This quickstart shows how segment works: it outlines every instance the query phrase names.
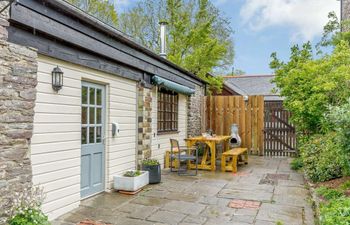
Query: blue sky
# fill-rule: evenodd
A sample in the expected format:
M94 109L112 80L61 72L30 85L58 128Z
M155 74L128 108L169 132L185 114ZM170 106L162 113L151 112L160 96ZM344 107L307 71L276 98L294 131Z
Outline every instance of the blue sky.
M234 68L243 70L248 74L271 74L272 72L269 68L270 56L272 52L277 52L280 59L288 60L290 47L295 44L301 44L309 40L313 43L317 43L321 39L323 25L328 21L327 16L329 11L335 11L339 16L340 6L340 2L336 0L211 0L230 20L232 27L235 32L233 37L235 44L235 57ZM120 11L132 7L136 0L116 0Z

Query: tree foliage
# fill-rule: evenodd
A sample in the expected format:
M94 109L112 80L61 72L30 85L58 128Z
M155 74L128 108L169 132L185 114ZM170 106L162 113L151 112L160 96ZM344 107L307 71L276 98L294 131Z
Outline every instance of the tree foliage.
M327 24L324 27L323 35L321 40L316 46L320 53L321 51L321 47L325 47L334 46L338 45L341 41L345 41L349 43L350 43L350 21L344 20L346 21L339 22L339 20L335 12L330 12L328 16L329 20Z
M110 4L108 0L65 0L68 2L74 5L102 21L114 27L118 27L118 17L117 13L113 4Z
M292 112L292 120L298 130L299 144L304 171L308 178L315 182L324 181L350 174L350 141L349 137L350 131L350 113L349 115L350 104L349 100L350 96L350 35L343 23L339 24L335 15L331 13L330 20L324 29L324 35L321 42L316 47L318 50L322 47L334 47L332 54L323 54L319 51L318 57L314 59L313 49L309 42L300 47L296 46L292 47L289 62L283 62L278 59L276 53L272 54L271 68L275 70L276 76L274 80L281 94L285 99L284 104L286 108Z
M183 67L203 79L208 81L212 89L221 89L222 85L222 79L214 77L207 76L207 73L212 72L216 70L225 69L233 63L233 58L234 54L232 36L233 32L227 19L221 15L220 11L208 0L144 0L139 2L135 7L126 12L121 14L119 28L123 31L132 36L140 43L156 52L160 51L159 30L159 22L164 20L168 22L167 48L167 55L168 59L178 65Z
M319 133L321 129L326 129L325 125L324 117L329 105L340 105L345 103L350 94L350 48L348 42L341 41L337 46L331 55L326 55L318 59L313 59L312 48L309 42L304 44L302 48L295 46L291 49L291 54L289 62L285 63L278 60L276 54L272 54L272 61L270 65L275 71L276 76L274 81L280 90L281 95L285 97L284 106L292 112L292 119L298 130L307 135L315 133Z

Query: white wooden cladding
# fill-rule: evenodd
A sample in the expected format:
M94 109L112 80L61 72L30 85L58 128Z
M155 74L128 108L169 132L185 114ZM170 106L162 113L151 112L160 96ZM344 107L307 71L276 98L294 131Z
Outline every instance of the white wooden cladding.
M106 187L111 188L113 175L131 169L135 168L136 159L137 105L137 93L136 82L105 73L97 71L47 57L39 55L37 96L34 120L34 133L31 145L31 156L33 167L33 180L34 184L42 186L47 196L43 205L43 211L49 215L49 219L53 219L77 207L80 202L80 184L81 122L81 89L82 81L86 81L106 85L106 127L105 131L106 139ZM58 65L64 73L64 87L57 93L53 90L51 84L51 70ZM111 138L111 122L116 122L120 124L121 131L119 137Z

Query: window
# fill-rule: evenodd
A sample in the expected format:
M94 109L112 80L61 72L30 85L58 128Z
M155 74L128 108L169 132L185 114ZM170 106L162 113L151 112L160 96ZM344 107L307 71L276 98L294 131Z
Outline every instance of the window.
M159 87L158 92L158 133L167 132L171 132L178 131L178 94L175 92L165 90Z

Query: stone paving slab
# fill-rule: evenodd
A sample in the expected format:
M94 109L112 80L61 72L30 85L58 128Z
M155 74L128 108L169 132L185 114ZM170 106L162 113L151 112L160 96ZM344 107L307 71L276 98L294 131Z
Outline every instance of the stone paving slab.
M156 212L148 218L149 221L158 222L171 225L176 225L182 221L186 216L185 214L174 212L170 212L161 210Z
M162 173L162 183L157 185L149 185L141 192L133 196L124 195L114 192L101 194L83 201L80 207L54 221L53 225L74 225L86 219L101 221L115 225L229 225L275 225L279 221L286 225L314 225L313 211L308 202L308 191L305 187L303 176L289 168L289 158L269 158L252 156L249 160L249 165L238 166L239 173L235 174L230 172L222 173L219 166L217 172L202 171L195 177L183 177L164 169ZM255 209L244 209L230 208L230 203L248 202L253 201ZM264 180L273 180L273 182L260 182ZM238 206L236 203L231 206Z
M269 203L263 203L260 209L256 218L258 220L260 220L274 222L280 221L284 224L293 225L302 225L303 223L303 211L302 207L296 207L290 206L280 205Z
M219 192L218 197L223 198L237 199L248 200L258 201L271 202L272 200L273 193L257 190L242 190L228 189L224 189Z
M194 215L199 215L206 207L206 206L201 204L188 202L180 201L171 201L161 208L168 211L172 211L181 213L196 216Z

